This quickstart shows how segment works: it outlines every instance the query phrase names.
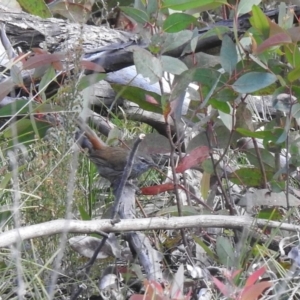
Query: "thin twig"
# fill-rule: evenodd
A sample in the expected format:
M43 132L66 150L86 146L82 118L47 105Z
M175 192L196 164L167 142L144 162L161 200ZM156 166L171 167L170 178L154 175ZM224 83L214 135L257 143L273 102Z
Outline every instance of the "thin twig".
M134 162L134 158L138 149L138 147L141 142L144 138L145 136L144 134L140 134L138 138L136 140L131 150L125 167L120 181L114 182L114 186L117 183L119 183L115 196L115 198L114 205L112 213L112 224L114 224L120 221L117 217L118 211L120 205L121 197L123 191L126 183L130 175Z
M267 182L268 182L267 180L266 173L264 165L262 161L261 152L260 154L259 148L257 142L255 138L252 138L252 139L254 146L254 147L258 160L262 175L263 175L263 188L267 188Z
M220 178L218 174L217 168L217 164L214 163L214 160L213 155L211 150L212 150L211 144L207 132L206 133L208 142L210 151L210 156L213 166L214 172L218 182L219 186L221 190L227 206L231 215L234 215L235 213L230 200L227 195L226 191L224 189ZM225 170L224 171L225 173Z
M170 155L170 162L173 178L174 186L174 190L176 198L176 202L179 216L182 216L182 205L179 194L178 189L178 182L175 169L174 159L175 149L172 140L171 132L169 124L167 124L166 132L170 143L171 148ZM185 229L180 229L182 240L186 250L189 256L192 257L192 254L189 249L188 244L184 230Z

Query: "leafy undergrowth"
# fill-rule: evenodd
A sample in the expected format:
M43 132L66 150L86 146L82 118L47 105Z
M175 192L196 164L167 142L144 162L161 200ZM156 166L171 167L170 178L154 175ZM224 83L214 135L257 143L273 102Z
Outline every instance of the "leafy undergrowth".
M258 1L242 0L235 4L224 1L165 1L142 1L134 7L116 7L113 14L121 18L113 26L139 34L151 43L146 47L134 46L132 58L138 74L150 80L143 83L148 89L130 85L136 76L126 84L110 80L113 103L96 108L105 116L102 120L110 132L106 142L112 146L143 133L148 133L140 146L149 152L159 167L144 174L134 183L141 189L136 197L135 219L157 217L161 220L172 220L172 216L207 217L231 217L229 225L211 223L187 229L178 227L145 231L140 252L133 250L126 235L98 232L82 236L66 232L21 240L0 251L0 299L63 299L70 298L150 300L229 299L239 300L300 298L298 274L299 261L298 236L290 237L290 231L280 229L283 223L298 224L300 149L299 145L300 77L299 27L292 25L300 17L297 8L289 8L283 3L279 5L278 13L269 18ZM1 38L9 63L0 83L0 102L9 101L0 107L1 129L1 154L0 176L1 198L0 224L2 232L59 219L94 220L110 218L114 197L109 185L100 178L94 165L74 145L74 121L91 103L94 85L107 78L105 66L91 62L84 46L89 43L80 33L76 51L51 53L44 49L23 47L24 54L18 54L7 37L4 25L1 29ZM40 15L49 9L68 18L80 17L91 12L92 3L56 3L48 8L43 1L35 1L36 14ZM201 13L201 17L188 14L196 8L201 12L215 10L216 17L230 10L234 20L244 20L246 14L247 22L239 22L243 35L235 22L217 24L202 34L203 25L214 16ZM215 38L222 48L216 62L203 65L203 60L196 52L205 38ZM88 274L86 265L103 240L103 235L107 240ZM116 54L128 46L124 43L102 51L100 55ZM259 112L253 95L269 96L268 107L260 98L263 109ZM121 97L140 106L133 112L121 101ZM235 220L253 220L251 225L240 226ZM27 70L35 72L31 80L22 77ZM260 229L256 226L257 219L266 221L266 226ZM150 266L141 268L145 255L149 258ZM139 43L140 39L130 38L128 44ZM115 66L110 56L108 71ZM159 269L149 274L152 265ZM181 53L170 57L174 49ZM21 94L26 97L5 97ZM173 81L166 73L176 76ZM86 75L87 69L96 73ZM26 12L31 9L23 3ZM140 124L137 119L151 125ZM154 82L159 87L153 90Z

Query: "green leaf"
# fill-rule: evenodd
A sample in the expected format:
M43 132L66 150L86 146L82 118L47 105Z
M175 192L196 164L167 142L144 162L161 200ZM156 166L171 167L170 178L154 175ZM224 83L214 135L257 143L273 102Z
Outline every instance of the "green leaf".
M252 93L269 86L277 81L277 77L273 74L269 73L257 72L251 72L241 76L232 86L232 87L236 92L243 93Z
M149 16L150 16L158 11L159 7L158 9L158 1L149 1L147 2L147 6L146 10Z
M137 73L142 75L143 77L148 78L149 78L150 84L153 84L161 80L163 74L163 70L162 65L160 60L154 56L148 51L144 49L140 48L135 50L133 54L134 61L137 71Z
M206 96L216 89L216 87L219 88L225 84L227 80L228 74L222 74L218 71L213 69L203 68L193 68L195 69L190 69L180 74L176 84L172 91L171 99L175 99L181 95L183 91L187 88L190 83L194 81L200 83L204 86L208 86L208 91ZM232 100L236 98L230 98Z
M204 85L206 85L210 87L212 87L218 79L221 73L218 71L213 69L203 68L196 68L198 69L194 69L194 71L192 74L193 81L196 81ZM220 86L222 86L226 83L224 81L220 80Z
M215 91L222 75L221 73L220 73L218 78L215 81L215 82L206 96L203 102L200 106L200 109L203 109L205 107L212 95Z
M162 9L168 8L181 11L182 10L186 10L190 9L197 8L198 11L204 11L217 8L219 6L227 4L227 0L200 0L202 1L196 0L164 0L162 3Z
M245 14L251 11L251 10L254 5L258 5L260 4L262 0L241 0L238 5L237 12L237 16Z
M237 93L234 91L229 87L225 87L217 91L217 93L214 93L212 97L212 98L221 102L226 102L233 101L238 97L238 93Z
M287 60L292 66L298 68L296 67L300 66L300 52L297 44L293 43L288 45L283 45L284 53L285 53L285 57Z
M235 267L237 267L237 263L236 258L234 254L234 250L232 244L229 239L222 236L218 236L216 242L216 249L217 255L221 264L228 268Z
M137 23L144 24L150 21L149 17L146 12L132 7L124 6L120 6L119 8L128 16L135 20Z
M152 38L152 43L155 45L157 43L161 45L161 53L165 53L174 49L175 49L191 40L193 36L193 32L189 30L182 30L182 31L174 33L164 33L160 36L157 36Z
M259 148L259 149L261 160L263 163L267 171L274 171L275 167L275 160L273 155L267 150L263 148ZM249 149L247 149L243 150L243 153L245 153L251 165L252 165L257 168L261 167L260 166L260 163L255 149L253 148Z
M278 144L280 144L278 141L282 136L286 134L286 130L285 132L284 128L274 128L273 130L269 131L265 131L266 133L266 135L263 140L263 144L265 148L272 152L277 153L275 152L279 153L281 150L281 146L283 146Z
M10 139L9 142L9 146L13 146L12 139L14 136L15 130L12 130L12 126L15 126L19 143L30 144L36 140L36 136L33 127L31 120L27 119L22 119L6 128L3 132L4 137L8 139ZM35 120L35 124L38 131L38 133L40 137L44 137L45 136L48 129L52 127L52 125L46 122Z
M40 92L43 96L43 100L46 101L45 90L48 85L53 81L56 76L55 70L54 69L52 65L49 65L47 69L40 82L39 87L39 94Z
M0 109L0 116L3 117L7 117L15 115L18 112L17 116L24 115L28 113L29 112L28 101L29 100L17 100L13 103L11 103L6 105L1 108ZM35 105L34 103L33 105Z
M44 0L36 0L32 1L24 0L18 0L18 2L22 7L24 10L34 15L40 16L42 18L48 18L52 17L52 14L51 14L49 9L45 3Z
M242 168L237 170L229 175L228 177L233 183L246 186L247 187L261 187L261 186L263 182L263 176L261 172L260 168L254 168L248 167L250 168ZM274 172L272 171L266 171L266 175L268 182L273 176Z
M298 103L296 103L292 105L291 114L295 119L300 119L300 104Z
M252 17L250 17L250 21L251 25L261 33L266 40L269 36L270 28L269 24L268 19L261 9L256 5L255 4L252 8Z
M85 88L89 87L94 84L100 81L105 79L106 78L106 74L94 73L93 74L87 75L81 78L78 84L77 90L78 89L80 91L84 90Z
M172 33L178 32L185 29L192 24L196 24L198 23L197 18L194 17L190 15L183 13L173 13L166 19L163 25L163 29L165 32Z
M6 105L1 108L0 109L0 116L3 117L10 117L15 115L18 116L23 116L33 112L40 113L45 113L62 111L64 109L57 105L53 106L47 103L38 104L40 103L32 102L30 103L31 107L30 109L29 105L29 101L27 100L18 100L14 102L16 103L11 103Z
M163 69L163 71L165 71L175 75L179 75L185 71L188 70L187 66L182 61L177 58L175 58L168 56L161 56L161 61Z
M12 215L12 211L10 210L3 211L3 209L0 213L0 226L2 227L11 219Z
M282 220L283 216L281 211L277 208L276 207L274 208L265 208L260 210L257 216L257 218L262 219L270 220L274 221L278 221Z
M9 183L12 178L13 174L12 172L7 172L2 179L0 183L0 190L2 190L6 188L6 187Z
M287 77L288 79L291 83L300 78L300 65L298 65L298 66L287 74Z
M247 137L257 138L260 139L264 139L267 135L271 134L271 131L259 131L253 132L249 130L242 128L237 128L236 131L241 134Z
M119 84L111 84L111 87L118 93L123 97L139 105L142 109L153 112L157 113L162 114L161 102L161 96L153 92L147 91L141 88L137 87L130 86L126 86Z
M193 236L193 240L199 245L203 248L206 253L211 259L215 261L217 258L215 254L198 236L194 235L191 236Z
M208 104L212 106L214 108L218 110L223 112L224 113L229 114L230 112L230 108L228 103L220 101L214 99L210 99L208 102Z
M211 180L211 174L204 172L202 176L202 178L200 184L201 188L200 189L201 195L205 201L206 200L207 200L209 192L209 191L211 188L210 182Z
M79 212L82 220L87 221L91 220L91 216L90 216L82 205L79 205Z
M220 54L220 56L221 64L224 70L231 75L235 68L238 61L238 58L235 44L234 43L231 38L227 35L226 34L223 38L222 43Z

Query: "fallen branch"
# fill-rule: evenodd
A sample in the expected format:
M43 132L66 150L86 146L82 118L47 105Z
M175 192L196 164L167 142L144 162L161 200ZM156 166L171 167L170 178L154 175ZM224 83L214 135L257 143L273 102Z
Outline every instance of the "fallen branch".
M195 227L212 228L229 228L233 229L246 227L247 228L277 228L282 230L286 230L294 232L300 231L300 226L291 224L252 218L243 216L201 215L197 216L178 217L166 218L159 217L151 218L127 220L123 220L119 223L112 225L110 219L104 220L83 221L73 220L56 220L52 221L11 230L4 232L0 235L0 247L6 247L18 241L19 239L24 240L67 232L70 233L79 233L88 234L103 231L108 233L113 232L143 231L146 230L171 229L178 229Z

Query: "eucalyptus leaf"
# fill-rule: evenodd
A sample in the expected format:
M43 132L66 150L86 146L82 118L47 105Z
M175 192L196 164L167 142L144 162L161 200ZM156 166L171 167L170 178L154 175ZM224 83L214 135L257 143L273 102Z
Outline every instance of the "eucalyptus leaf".
M238 61L238 59L236 47L231 38L227 35L226 34L223 38L222 43L220 54L221 64L224 70L231 75L235 68Z
M133 53L134 62L138 73L142 75L143 77L148 78L149 78L150 82L150 84L153 84L157 82L162 79L163 73L163 68L160 60L154 56L148 51L144 49L140 48L136 48Z
M252 93L264 88L276 82L277 80L277 76L271 73L255 72L250 72L246 74L241 76L232 86L232 87L236 92L243 93Z
M163 25L163 29L165 32L172 33L178 32L185 29L192 24L197 24L197 18L196 18L193 16L183 13L173 13L166 19Z
M162 8L170 8L174 10L186 10L190 9L197 8L198 11L205 11L209 10L214 9L222 5L222 4L227 5L227 1L225 0L200 0L202 1L194 0L166 0L162 1Z
M188 70L187 66L180 60L178 58L174 58L169 56L161 56L161 59L163 70L164 71L168 72L175 75L179 75L185 71Z
M145 11L142 11L142 10L127 6L119 6L122 11L128 16L130 17L138 23L143 24L144 24L150 21L149 16Z
M138 87L122 85L120 84L111 84L111 87L118 93L120 93L120 95L128 100L133 102L139 105L139 107L148 111L149 111L153 112L162 114L161 101L161 96L153 92L148 91Z
M254 5L258 5L260 4L262 0L241 0L238 5L237 12L238 15L242 15L247 13L251 11L251 10Z
M165 53L172 50L177 48L181 46L189 41L193 38L193 32L189 30L182 30L182 31L174 33L165 33L161 35L161 39L164 41L161 44L161 53Z

